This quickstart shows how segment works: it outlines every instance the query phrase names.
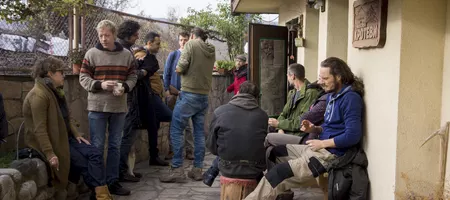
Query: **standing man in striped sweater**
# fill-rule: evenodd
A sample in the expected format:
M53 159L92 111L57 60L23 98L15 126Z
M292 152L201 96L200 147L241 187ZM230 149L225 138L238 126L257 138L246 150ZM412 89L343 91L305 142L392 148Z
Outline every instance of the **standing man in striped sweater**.
M90 132L91 140L93 145L103 152L106 138L106 129L108 126L108 150L106 164L106 179L110 192L117 195L129 195L131 191L119 185L119 171L120 149L122 134L125 118L127 111L127 93L132 90L136 83L137 77L135 73L135 62L131 52L123 48L123 46L116 42L116 25L112 22L108 20L103 20L97 26L97 30L100 42L86 53L83 62L80 75L80 85L88 91L88 104Z

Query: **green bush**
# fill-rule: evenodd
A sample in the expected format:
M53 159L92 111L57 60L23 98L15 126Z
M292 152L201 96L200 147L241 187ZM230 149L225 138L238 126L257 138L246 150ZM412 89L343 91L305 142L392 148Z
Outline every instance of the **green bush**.
M0 152L0 168L9 168L10 163L15 159L16 155L16 153L12 151L10 152Z
M235 63L232 61L222 60L218 60L217 63L217 68L220 69L224 69L231 70L235 67Z

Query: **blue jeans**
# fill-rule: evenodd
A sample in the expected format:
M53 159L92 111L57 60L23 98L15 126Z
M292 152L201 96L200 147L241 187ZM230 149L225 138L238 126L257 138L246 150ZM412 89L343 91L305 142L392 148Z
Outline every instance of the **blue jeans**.
M89 188L94 188L100 186L106 185L105 176L105 167L101 150L100 152L96 147L92 145L88 145L84 143L80 143L73 137L69 137L70 159L70 168L69 179L74 183L78 183L80 175L82 175L84 181Z
M111 184L118 180L119 176L120 149L122 137L122 132L124 127L125 117L126 113L117 113L95 112L89 112L88 116L89 120L91 141L94 146L101 151L103 156L105 140L106 138L106 130L107 126L109 135L108 140L108 150L106 164L106 180L107 184Z
M208 106L208 95L198 94L181 91L179 99L176 103L173 113L172 118L170 129L171 142L172 146L172 150L174 154L172 161L172 167L174 168L183 167L183 157L184 131L189 122L190 117L192 120L193 125L194 149L194 167L203 168L203 164L205 153L205 141L204 126L205 114L207 110Z

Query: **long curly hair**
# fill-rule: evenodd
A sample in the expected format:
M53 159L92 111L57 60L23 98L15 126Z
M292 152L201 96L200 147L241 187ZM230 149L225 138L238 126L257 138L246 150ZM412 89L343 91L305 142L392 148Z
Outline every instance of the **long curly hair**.
M321 67L326 67L330 68L330 73L335 77L340 75L342 84L348 85L352 85L352 90L358 93L362 96L364 96L364 84L362 80L358 77L354 75L347 63L341 59L336 57L330 57L321 62Z

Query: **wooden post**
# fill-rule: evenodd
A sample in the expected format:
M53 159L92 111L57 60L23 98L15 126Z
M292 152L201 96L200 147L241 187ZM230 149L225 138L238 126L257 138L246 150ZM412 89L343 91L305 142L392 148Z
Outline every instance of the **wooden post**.
M73 24L73 12L69 12L68 18L68 22L69 36L69 52L71 52L73 48L73 42L74 34L73 27L74 29Z
M86 49L86 24L85 19L87 18L83 15L82 17L81 15L81 47L82 49Z
M80 34L79 36L80 31L79 16L78 10L75 7L74 10L74 18L73 16L74 22L73 20L74 24L74 49L78 49L79 48L80 36L79 38Z

